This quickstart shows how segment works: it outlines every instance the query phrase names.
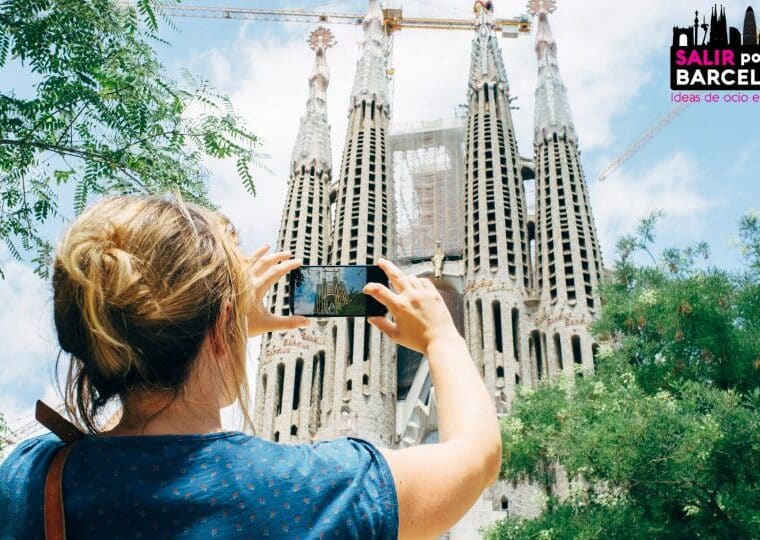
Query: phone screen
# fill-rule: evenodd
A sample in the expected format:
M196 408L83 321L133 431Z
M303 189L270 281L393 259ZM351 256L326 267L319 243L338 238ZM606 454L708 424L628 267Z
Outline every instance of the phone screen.
M388 310L385 306L361 291L368 282L377 282L388 286L388 277L378 266L301 266L289 274L290 306L291 314L316 317L360 317L384 315Z

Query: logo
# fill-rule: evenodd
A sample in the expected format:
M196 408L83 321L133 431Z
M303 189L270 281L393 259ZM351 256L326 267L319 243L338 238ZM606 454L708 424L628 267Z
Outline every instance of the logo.
M760 90L760 49L756 18L752 6L746 9L742 30L728 25L725 7L716 5L712 8L709 24L705 15L695 11L694 25L686 27L674 27L670 61L671 65L671 89L682 91L729 91Z

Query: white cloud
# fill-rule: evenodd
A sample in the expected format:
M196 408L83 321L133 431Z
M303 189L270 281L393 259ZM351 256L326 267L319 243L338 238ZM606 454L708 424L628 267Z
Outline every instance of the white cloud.
M0 409L11 426L16 426L19 422L29 418L34 401L38 398L50 398L53 387L53 365L59 349L53 328L52 315L52 296L49 284L34 274L30 266L3 258L3 269L6 279L0 282L0 340L3 344L0 359Z
M696 187L702 175L692 158L682 153L677 153L654 164L645 172L638 174L621 170L604 182L596 182L590 187L591 201L604 258L607 265L613 260L615 241L623 234L632 233L640 219L659 209L665 213L662 226L683 236L694 237L707 225L703 215L710 209L720 205L721 201L708 199L697 191Z

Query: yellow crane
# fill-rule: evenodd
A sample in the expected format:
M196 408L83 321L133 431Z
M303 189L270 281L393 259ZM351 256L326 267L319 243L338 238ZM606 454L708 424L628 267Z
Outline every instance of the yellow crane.
M365 14L357 13L324 12L293 9L279 9L232 7L220 7L158 3L158 9L167 16L178 17L266 21L273 22L298 22L312 24L336 24L361 25ZM409 17L404 16L403 8L383 8L385 33L387 37L385 47L387 74L391 96L394 92L394 77L395 71L392 65L394 34L403 29L450 30L461 30L472 31L475 27L475 17L469 19L447 18ZM493 29L501 33L502 37L514 38L531 33L531 18L526 14L511 18L493 18ZM473 12L478 13L482 10L493 11L493 5L491 1L475 0Z
M598 181L604 181L636 154L648 143L658 135L673 121L685 111L688 107L690 103L682 103L674 107L655 124L645 132L618 157L599 174Z
M158 8L168 16L179 17L229 19L310 23L319 24L337 24L360 25L365 14L353 13L321 12L292 9L275 9L232 7L218 7L166 4L159 3ZM405 17L401 8L383 8L386 33L390 35L397 31L404 29L468 30L474 29L474 19L411 17ZM531 18L525 14L514 18L495 19L493 28L502 33L502 37L517 37L521 34L531 33Z

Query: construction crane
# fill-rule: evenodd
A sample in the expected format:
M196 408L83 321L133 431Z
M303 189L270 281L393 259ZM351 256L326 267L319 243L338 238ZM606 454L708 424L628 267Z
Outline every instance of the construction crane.
M277 22L297 22L315 24L338 24L359 25L363 22L364 14L355 13L351 14L335 12L321 12L293 9L242 8L234 7L219 7L157 3L159 10L167 16L178 17L250 20ZM385 45L386 71L392 102L394 90L394 70L392 63L394 41L393 35L402 29L461 30L472 31L475 27L475 19L405 17L401 8L383 8L386 39ZM502 19L493 19L494 30L501 32L502 37L514 38L531 33L531 18L524 14L517 17ZM474 11L478 14L482 9L492 13L493 3L478 0L474 4Z
M237 8L166 4L159 3L158 7L166 15L176 17L207 18L248 20L294 22L324 24L337 24L360 25L364 18L364 14L353 14L329 12L318 12L290 9ZM471 19L405 17L401 8L383 8L385 32L390 35L403 29L468 30L473 30L475 22ZM495 19L493 27L505 37L515 38L521 34L528 34L531 30L531 20L526 14L515 18Z
M621 155L599 174L598 181L604 181L637 153L649 142L674 120L684 112L689 107L689 102L678 104L672 109L656 124L648 130Z

